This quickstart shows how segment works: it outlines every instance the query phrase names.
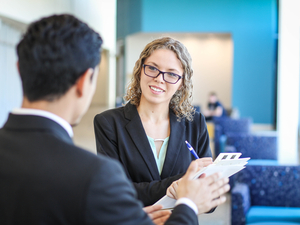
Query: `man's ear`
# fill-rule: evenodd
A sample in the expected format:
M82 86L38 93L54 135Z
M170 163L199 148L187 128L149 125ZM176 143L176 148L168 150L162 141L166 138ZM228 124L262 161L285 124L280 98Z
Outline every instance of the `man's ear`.
M79 97L81 97L83 94L84 88L87 83L87 82L91 82L91 78L93 74L94 70L91 68L87 69L80 77L81 78L78 78L76 85L76 91Z
M16 64L18 72L20 75L19 65L19 61L18 60Z

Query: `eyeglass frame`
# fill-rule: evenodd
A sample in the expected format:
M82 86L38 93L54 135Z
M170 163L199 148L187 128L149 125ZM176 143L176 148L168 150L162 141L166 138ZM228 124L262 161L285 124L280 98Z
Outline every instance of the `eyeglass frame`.
M176 84L179 80L183 78L184 77L177 74L170 72L164 72L158 69L154 66L150 65L142 64L142 66L144 69L144 74L149 77L153 78L157 78L161 73L162 75L162 77L165 82L172 84ZM153 67L155 68L159 71L158 75L154 77L147 74L146 75L145 68L147 66ZM165 80L164 75L166 73L171 73L177 76L178 78L178 79L175 83L171 83L171 82Z

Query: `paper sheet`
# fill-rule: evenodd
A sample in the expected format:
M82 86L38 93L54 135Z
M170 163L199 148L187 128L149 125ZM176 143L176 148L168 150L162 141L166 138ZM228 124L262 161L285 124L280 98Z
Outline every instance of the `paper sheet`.
M250 158L237 158L242 154L240 153L220 153L219 155L214 162L214 163L204 168L197 172L193 179L197 179L200 175L204 173L208 176L213 174L219 172L221 173L221 177L220 179L224 177L229 177L236 173L245 168L245 166ZM165 196L155 203L154 205L159 204L163 206L163 209L170 209L174 208L176 201L176 200L165 195Z

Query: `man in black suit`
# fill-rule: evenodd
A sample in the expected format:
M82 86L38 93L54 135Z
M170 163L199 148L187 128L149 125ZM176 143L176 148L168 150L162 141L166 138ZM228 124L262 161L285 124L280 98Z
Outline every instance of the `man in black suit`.
M71 125L77 124L88 108L94 93L100 59L100 53L102 42L101 37L84 23L70 15L56 15L40 20L31 24L17 47L18 59L18 64L23 90L23 98L22 107L11 112L6 123L0 132L0 225L69 224L154 224L147 214L158 223L163 222L170 215L161 211L157 211L158 205L143 210L141 204L136 198L136 193L128 180L119 163L104 156L97 156L74 145L72 141L72 130ZM224 202L225 198L220 196L229 190L228 179L220 179L218 174L195 180L191 180L198 168L193 162L179 184L177 191L178 200L172 214L165 224L197 224L197 214L202 213Z

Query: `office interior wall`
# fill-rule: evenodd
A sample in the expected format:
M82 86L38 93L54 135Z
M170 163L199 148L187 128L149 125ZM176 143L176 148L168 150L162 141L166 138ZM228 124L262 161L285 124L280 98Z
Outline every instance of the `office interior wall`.
M142 19L141 21L142 13L142 1L138 0L118 0L117 3L117 28L118 30L117 35L117 39L122 39L128 34L136 33L137 32L141 31L142 27ZM130 26L127 25L130 24Z
M84 1L80 0L45 0L41 1L31 0L0 0L0 15L9 18L19 21L23 23L29 23L46 16L53 14L68 13L76 15L77 17L86 22L94 29L99 32L105 41L103 47L115 51L116 19L116 1L114 0L106 1L108 0L88 0Z
M68 13L76 16L86 22L95 30L100 33L104 41L103 48L107 50L108 54L108 77L108 94L107 101L108 107L114 107L115 103L115 76L116 71L115 67L116 33L116 0L89 0L85 1L77 0L45 0L41 1L31 0L12 0L8 1L4 0L0 0L0 17L3 20L12 21L16 24L20 24L19 28L21 32L25 30L24 27L30 23L40 18L54 14ZM13 81L15 82L10 81L10 88L15 93L7 92L6 89L1 88L0 102L6 105L1 104L0 119L0 125L7 116L7 112L11 110L13 106L20 106L20 100L12 97L12 96L22 92L20 85L20 80ZM0 65L4 63L7 68L15 69L15 64L16 58L14 54L10 54L8 58L3 56L4 53L1 51ZM1 65L0 81L5 81L8 71L3 69ZM15 53L15 45L19 40L15 41L15 38L9 36L6 38L14 40L14 44L10 44L11 52ZM3 31L0 32L3 36Z
M54 13L72 13L72 0L45 0L41 1L33 0L0 0L0 15L25 23L29 23L42 17L47 16Z
M126 66L126 81L129 82L131 77L134 65L144 47L153 40L165 36L169 36L178 40L186 46L192 58L192 64L194 72L193 81L194 88L193 89L193 104L202 106L200 108L206 108L209 92L213 91L216 92L220 100L226 108L231 108L232 104L231 100L232 86L233 44L230 34L216 34L194 33L140 33L128 36L127 35L125 47L126 46L125 62Z
M86 1L78 0L72 0L71 3L72 13L82 20L87 22L89 26L93 28L95 31L99 32L104 41L103 44L103 48L110 50L110 54L115 54L116 48L116 0L90 0Z
M15 46L18 43L21 36L21 30L7 23L0 19L0 126L1 128L7 118L9 111L14 108L20 107L22 100L22 89L20 80L19 75L17 69L17 57L16 53Z
M109 89L108 91L109 75L109 54L107 50L104 50L102 53L100 67L99 65L99 70L96 88L95 93L92 100L91 105L94 106L102 106L107 107L108 103L108 97Z
M109 51L107 53L108 69L108 86L107 107L112 109L115 105L116 97L116 6L116 0L91 0L87 1L77 0L72 0L72 9L75 15L84 21L85 21L94 29L99 32L103 39L103 48Z
M295 0L285 0L280 2L279 7L279 35L278 82L278 101L277 112L278 110L277 120L279 157L279 161L284 164L294 164L298 163L298 135L299 113L299 100L300 64L300 2Z

